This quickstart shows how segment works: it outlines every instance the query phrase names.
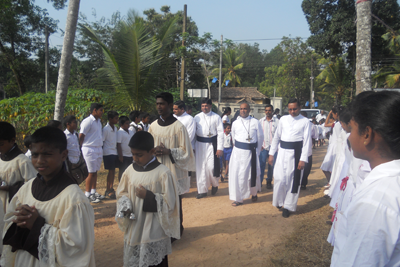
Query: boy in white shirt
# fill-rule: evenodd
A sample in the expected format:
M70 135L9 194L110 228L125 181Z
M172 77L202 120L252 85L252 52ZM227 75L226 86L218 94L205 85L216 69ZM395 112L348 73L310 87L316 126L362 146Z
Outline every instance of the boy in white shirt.
M133 111L129 113L129 118L131 121L130 125L129 130L133 132L134 135L139 129L138 125L140 121L139 117L140 113L139 111Z
M120 128L117 133L117 148L119 163L119 171L118 178L120 182L121 178L121 177L126 168L133 162L132 154L131 150L129 146L129 142L131 138L134 134L130 129L129 131L130 122L129 118L125 116L120 116L119 121Z
M224 137L223 148L224 146L223 153L223 157L221 157L221 160L225 169L225 178L228 178L229 168L229 162L231 155L233 147L232 142L231 130L231 126L229 123L225 123L227 124L224 124ZM224 177L221 175L221 182L224 182ZM222 175L222 167L221 169L221 173Z
M139 116L140 122L138 125L139 130L142 131L148 131L149 125L148 125L150 117L149 113L145 112L143 113Z
M108 123L103 129L103 155L104 169L108 170L106 190L104 195L109 197L111 200L116 198L115 194L115 190L113 188L114 179L115 175L115 170L117 162L118 157L117 152L117 127L114 125L118 123L119 115L116 111L109 111L107 114L108 119Z
M78 135L76 131L77 129L77 124L76 117L72 115L69 115L64 118L63 123L64 127L66 128L64 132L66 136L67 142L68 158L70 162L74 164L78 163L80 156L81 153L79 144Z
M91 114L86 118L82 121L81 126L79 138L79 142L82 149L82 153L84 158L87 165L88 170L89 174L86 180L86 189L85 194L89 199L93 203L97 203L105 197L96 192L97 177L97 173L100 169L103 155L102 146L103 146L101 118L104 112L103 105L96 103L92 103L90 109Z

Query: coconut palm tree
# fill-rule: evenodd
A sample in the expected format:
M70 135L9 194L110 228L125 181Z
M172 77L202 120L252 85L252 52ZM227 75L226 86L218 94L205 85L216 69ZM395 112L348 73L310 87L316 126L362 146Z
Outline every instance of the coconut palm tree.
M110 86L114 89L118 98L132 109L138 110L150 108L153 108L154 96L158 92L157 85L160 75L159 68L163 59L165 49L172 40L176 25L176 19L172 19L165 24L160 32L155 36L151 36L144 20L134 11L130 10L126 19L122 21L114 34L115 41L112 46L115 46L114 53L101 41L93 30L86 26L81 25L83 32L102 47L105 58L105 62L104 67L98 70L100 78L105 78L103 84L105 87Z
M223 63L222 74L224 78L223 84L224 83L228 80L229 80L229 82L234 88L237 84L241 84L241 80L237 72L239 70L243 68L243 63L239 63L241 59L244 54L244 51L241 55L237 55L237 51L229 48L223 52ZM218 75L219 73L219 68L216 68L212 70L212 74L214 75Z
M350 87L348 83L349 79L348 78L349 74L344 61L343 58L339 58L334 61L329 61L326 59L320 59L319 64L327 66L322 70L322 72L315 78L323 83L320 87L324 93L332 94L335 96L335 100L336 104L340 104L343 96Z

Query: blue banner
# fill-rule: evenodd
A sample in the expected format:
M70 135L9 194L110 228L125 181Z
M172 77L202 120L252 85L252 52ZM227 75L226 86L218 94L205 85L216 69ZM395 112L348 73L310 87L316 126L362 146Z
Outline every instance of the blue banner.
M216 83L218 80L215 76L212 81L212 83Z

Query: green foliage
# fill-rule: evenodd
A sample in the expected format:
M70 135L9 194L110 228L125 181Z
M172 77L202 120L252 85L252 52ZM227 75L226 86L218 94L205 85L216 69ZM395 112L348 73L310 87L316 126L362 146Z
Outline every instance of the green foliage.
M224 51L223 56L223 60L222 75L224 78L223 83L225 84L226 81L229 80L229 86L234 87L238 86L237 85L237 84L241 84L241 80L238 74L238 71L243 68L244 63L239 63L244 54L244 52L240 54L238 54L238 50L229 48ZM216 68L212 70L212 74L216 76L217 75L219 75L219 68Z
M31 134L37 129L46 125L48 120L53 119L54 109L55 105L54 101L55 97L55 91L52 91L47 94L43 93L37 93L29 92L20 97L11 98L0 101L0 121L7 121L13 124L17 131L19 140L22 140L24 135ZM119 114L129 114L129 108L120 104L113 94L91 89L85 89L83 90L69 90L68 92L64 116L70 115L74 115L81 121L90 114L90 103L100 103L104 105L105 114L103 116L102 121L106 123L107 119L106 112L112 110L119 112Z

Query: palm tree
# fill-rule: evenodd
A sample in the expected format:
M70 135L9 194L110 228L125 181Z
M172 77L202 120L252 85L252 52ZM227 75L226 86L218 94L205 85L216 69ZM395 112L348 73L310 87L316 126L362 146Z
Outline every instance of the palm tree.
M155 36L151 36L144 20L134 11L130 9L126 20L122 21L114 35L115 39L114 46L116 47L114 53L101 41L93 30L88 27L82 25L82 31L88 36L102 47L105 58L105 62L104 67L98 70L100 78L105 78L103 84L105 87L110 86L115 90L117 96L122 102L121 104L127 105L133 110L137 110L153 108L154 96L158 92L157 85L160 75L159 68L163 59L165 49L172 40L176 25L176 19L172 19L165 24L160 32Z
M323 93L332 94L335 96L335 100L336 104L340 104L343 96L348 89L350 89L347 83L348 79L348 72L343 58L338 58L334 62L323 59L319 61L319 64L327 66L322 70L322 72L315 78L324 83L320 87Z
M238 64L244 54L244 51L241 55L237 55L237 54L236 50L228 48L223 54L223 63L222 74L224 78L223 84L224 83L228 80L230 81L228 82L234 86L234 88L237 84L241 84L241 80L239 76L238 75L237 71L243 68L243 63ZM219 68L216 68L212 70L212 74L214 75L218 75L219 73Z

